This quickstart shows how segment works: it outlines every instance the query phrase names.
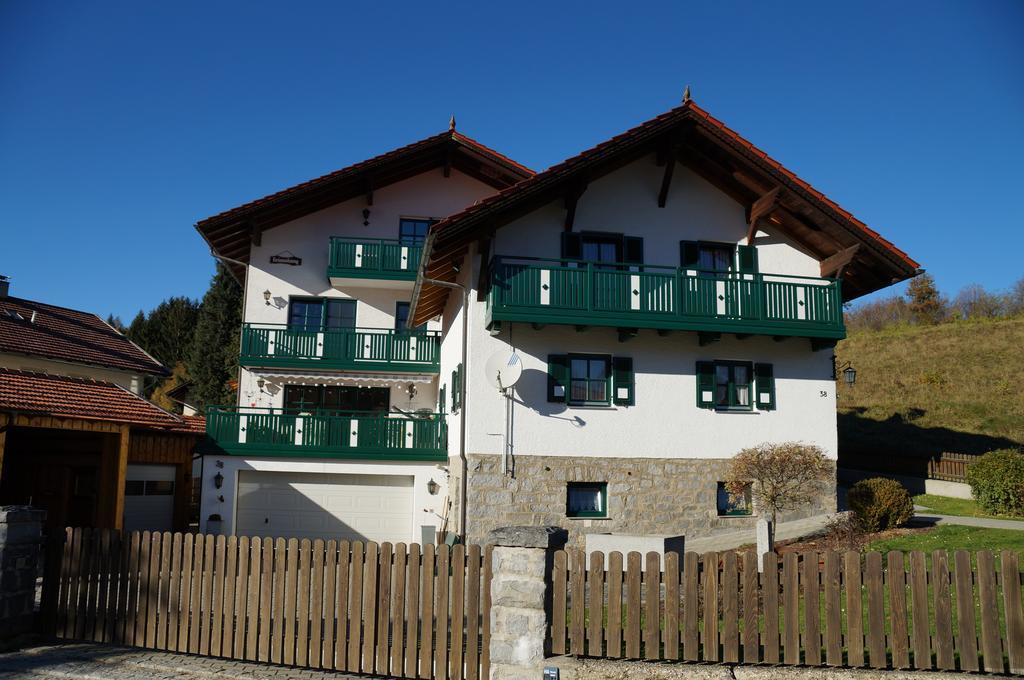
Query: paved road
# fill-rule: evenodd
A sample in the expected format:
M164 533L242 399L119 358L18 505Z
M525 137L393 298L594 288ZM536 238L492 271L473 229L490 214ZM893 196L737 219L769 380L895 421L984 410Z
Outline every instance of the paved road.
M87 644L67 644L35 647L0 655L0 680L16 678L48 678L106 680L161 680L170 679L221 680L265 678L272 680L354 680L357 676L216 659L135 649Z

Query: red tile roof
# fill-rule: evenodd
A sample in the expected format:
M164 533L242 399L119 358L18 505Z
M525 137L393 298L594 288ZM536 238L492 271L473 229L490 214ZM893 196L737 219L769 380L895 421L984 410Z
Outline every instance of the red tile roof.
M139 347L94 314L14 297L0 298L0 353L15 353L35 356L78 364L87 364L140 373L167 375L167 370Z
M113 383L89 379L75 378L0 368L0 411L14 411L26 413L127 423L137 425L192 431L197 425L195 421L185 422L183 418L167 412L126 389Z

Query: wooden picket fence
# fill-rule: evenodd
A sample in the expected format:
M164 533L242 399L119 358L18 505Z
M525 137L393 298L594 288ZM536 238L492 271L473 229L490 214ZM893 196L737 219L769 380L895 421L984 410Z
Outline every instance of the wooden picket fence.
M70 528L52 540L49 553L61 566L48 571L53 581L44 590L43 614L57 637L319 669L332 669L396 677L471 680L489 677L490 552L475 545L444 546L291 539L116 531Z
M648 553L642 566L640 552L621 553L592 552L588 558L582 551L566 550L554 554L552 652L592 657L911 669L932 669L1024 674L1024 622L1018 554L1005 550L996 559L990 551L956 551L951 565L945 551L900 553L848 552L765 554L761 574L754 553L665 554L663 566L657 552Z
M933 479L965 483L967 479L966 475L968 467L978 460L980 456L968 454L945 452L928 460L927 477Z

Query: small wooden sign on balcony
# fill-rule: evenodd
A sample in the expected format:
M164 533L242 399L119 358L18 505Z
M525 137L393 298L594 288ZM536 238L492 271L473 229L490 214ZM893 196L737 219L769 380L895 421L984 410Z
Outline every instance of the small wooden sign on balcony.
M298 266L302 264L302 259L287 251L271 256L269 260L271 264L285 264L293 266Z

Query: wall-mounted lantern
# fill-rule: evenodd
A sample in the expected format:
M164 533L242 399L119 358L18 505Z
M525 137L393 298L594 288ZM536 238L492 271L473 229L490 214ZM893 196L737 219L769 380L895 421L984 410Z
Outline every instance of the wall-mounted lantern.
M213 482L216 489L221 489L223 485L224 481L224 477L221 472L217 472L213 479Z
M263 295L265 302L265 303L268 307L271 304L270 299L271 301L272 292L268 290L263 291Z
M430 479L427 484L427 490L430 495L437 495L440 488L437 482L432 479Z
M365 207L362 211L363 221L363 226L369 226L370 209Z
M838 364L835 355L832 359L833 363L833 380L837 379L839 372L842 372L844 382L850 387L852 388L856 381L857 373L856 369L852 366L851 362L847 361L840 365Z

